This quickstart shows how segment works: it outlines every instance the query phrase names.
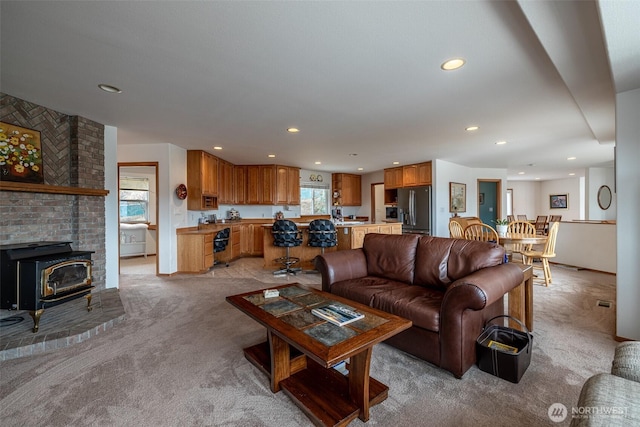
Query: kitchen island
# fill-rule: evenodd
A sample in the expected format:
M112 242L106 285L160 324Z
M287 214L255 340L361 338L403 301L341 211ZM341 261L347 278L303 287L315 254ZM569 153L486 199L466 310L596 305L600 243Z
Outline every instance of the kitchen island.
M339 250L353 249L362 247L365 235L369 233L396 234L402 234L402 224L398 223L380 223L372 224L364 222L354 221L347 221L336 225L338 243L337 247L325 248L325 252L329 252ZM300 267L304 270L314 270L313 259L321 253L321 248L313 247L308 246L309 235L308 230L309 222L295 222L301 234L302 243L299 247L290 247L290 256L300 258L301 262L295 265L295 267ZM272 224L262 224L263 230L264 268L276 270L282 267L275 259L285 256L287 248L277 247L273 245Z

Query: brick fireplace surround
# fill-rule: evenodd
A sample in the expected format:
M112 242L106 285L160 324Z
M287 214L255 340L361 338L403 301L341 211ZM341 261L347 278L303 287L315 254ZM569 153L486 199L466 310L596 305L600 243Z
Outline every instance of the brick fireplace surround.
M13 191L0 191L0 244L6 244L39 241L71 241L73 249L94 251L93 282L96 291L105 290L105 196ZM41 132L44 184L53 187L72 187L105 190L104 166L104 125L100 124L79 116L70 116L5 94L0 92L0 121Z

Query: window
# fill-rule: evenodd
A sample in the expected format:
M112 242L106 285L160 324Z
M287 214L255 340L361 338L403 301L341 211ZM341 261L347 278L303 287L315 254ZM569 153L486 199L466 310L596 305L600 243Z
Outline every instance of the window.
M300 189L301 193L301 215L325 215L329 213L330 190L328 185L319 185L303 184Z
M119 195L120 217L120 222L149 222L149 214L148 210L149 204L149 178L124 177L120 177L120 191Z

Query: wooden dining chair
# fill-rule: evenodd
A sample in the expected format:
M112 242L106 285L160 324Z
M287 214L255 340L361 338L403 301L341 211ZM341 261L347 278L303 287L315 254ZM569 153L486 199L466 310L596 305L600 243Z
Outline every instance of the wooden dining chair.
M449 224L449 228L450 236L451 238L455 238L464 239L464 230L462 226L459 222L455 221L450 221Z
M536 237L536 230L534 225L527 221L514 221L509 224L507 231L509 237ZM526 265L527 261L523 253L523 252L532 250L532 244L512 243L506 248L508 252L520 254L522 258L522 263Z
M480 224L472 224L468 226L464 229L464 238L468 240L484 241L489 242L493 242L498 243L499 239L497 231L487 224L482 223Z
M507 219L509 223L514 222L515 220L515 219L514 215L507 215Z
M520 221L528 221L527 216L525 215L517 215L517 220Z
M562 217L562 215L551 215L549 219L549 223L558 222L560 222Z
M558 229L560 222L554 222L550 228L544 248L542 251L534 251L536 250L525 251L521 254L527 259L527 264L531 265L535 269L542 269L544 274L544 282L547 287L552 283L552 278L549 263L549 258L555 257L555 247ZM533 259L541 258L542 267L539 266L533 263Z
M537 216L535 223L535 226L536 234L541 235L546 235L547 233L547 229L546 231L547 225L547 216Z

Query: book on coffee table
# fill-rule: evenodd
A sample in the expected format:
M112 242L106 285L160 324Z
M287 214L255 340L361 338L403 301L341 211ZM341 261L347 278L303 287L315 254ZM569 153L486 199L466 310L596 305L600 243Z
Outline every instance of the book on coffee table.
M338 326L342 326L361 319L365 317L364 314L355 311L349 307L336 304L331 304L327 306L315 308L311 310L311 313Z

